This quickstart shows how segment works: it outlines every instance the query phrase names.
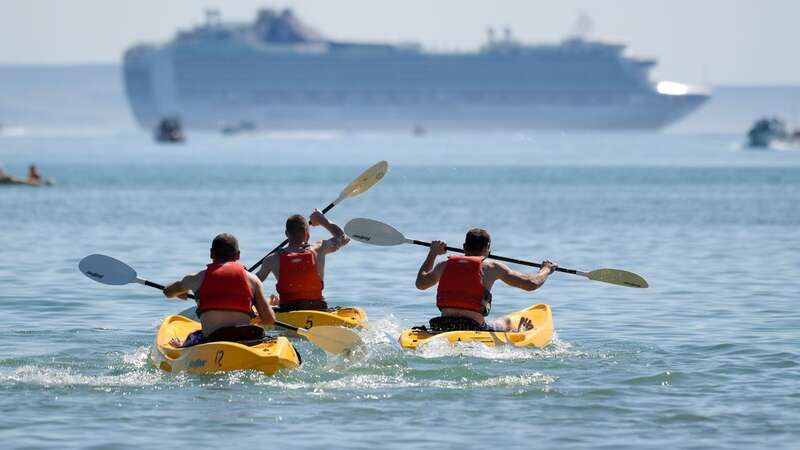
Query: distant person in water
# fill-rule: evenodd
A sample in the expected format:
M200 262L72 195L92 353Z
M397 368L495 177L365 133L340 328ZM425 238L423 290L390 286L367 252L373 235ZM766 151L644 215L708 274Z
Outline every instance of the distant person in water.
M277 279L276 289L279 296L272 296L271 303L280 307L280 311L309 310L327 310L328 306L323 297L325 256L335 252L347 244L350 239L339 226L327 219L325 215L315 209L310 216L311 226L322 226L333 236L329 239L310 243L309 222L303 215L291 215L286 221L285 234L289 242L286 248L267 257L257 275L260 280L265 280L271 272Z
M187 275L181 280L168 285L164 290L164 295L169 298L179 297L186 300L188 291L193 291L198 297L197 313L203 329L190 334L185 340L175 339L170 343L177 347L185 347L202 343L215 332L223 328L250 325L253 302L263 324L272 325L275 320L274 314L264 295L261 281L253 274L247 271L245 267L236 262L240 257L240 253L237 239L231 234L223 233L214 238L210 251L211 262L206 269L196 273Z
M41 176L38 171L37 167L34 165L30 165L29 170L27 181L28 183L33 184L41 184L42 180Z
M431 328L437 331L468 330L519 331L530 329L531 324L529 319L524 319L518 324L512 324L502 319L489 324L484 320L490 311L492 302L491 289L495 281L500 280L511 286L528 291L536 290L544 284L550 274L558 267L552 261L544 261L540 270L534 274L526 274L514 271L502 262L486 259L490 252L491 237L486 230L476 228L468 231L463 246L464 256L452 256L434 266L437 256L446 254L446 243L442 241L432 241L428 255L419 270L416 280L416 287L422 291L438 284L436 302L442 316L430 319Z

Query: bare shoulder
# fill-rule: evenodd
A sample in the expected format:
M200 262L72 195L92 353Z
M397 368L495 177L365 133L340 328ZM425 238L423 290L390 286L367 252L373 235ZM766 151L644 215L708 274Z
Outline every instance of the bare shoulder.
M486 258L483 263L484 270L488 270L506 272L511 269L503 262Z
M246 275L249 281L253 284L257 286L262 284L262 283L258 276L252 272L246 271Z
M484 259L483 264L484 272L489 275L498 278L512 271L505 263L499 261L488 259Z
M204 278L206 274L206 269L204 269L196 273L186 275L185 279L191 280L195 280Z
M206 270L205 269L195 273L186 275L181 282L184 288L197 291L201 285L204 279L206 274Z
M346 245L350 242L350 237L345 234L335 235L328 239L321 242L320 251L324 253L332 253L337 251Z
M262 264L261 270L275 271L279 265L281 255L282 251L278 251L266 257L266 258Z
M316 253L319 253L321 249L325 246L326 241L320 240L309 244L309 245L308 249Z
M256 277L260 279L265 278L272 272L274 273L279 260L280 251L267 256L262 263L260 268L256 273Z
M272 265L273 264L280 258L281 251L278 251L267 256L264 260L262 264L262 266Z

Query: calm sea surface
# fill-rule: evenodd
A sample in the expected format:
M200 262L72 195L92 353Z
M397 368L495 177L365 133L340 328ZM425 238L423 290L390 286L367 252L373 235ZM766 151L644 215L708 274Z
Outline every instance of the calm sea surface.
M433 134L421 137L373 134L270 134L230 137L193 133L185 146L159 146L143 133L62 135L0 135L0 161L10 173L22 173L32 161L59 183L52 188L0 187L0 447L189 448L241 445L276 448L597 448L797 448L800 432L800 152L752 152L741 150L738 135ZM541 290L529 294L499 284L495 290L494 315L546 301L553 309L558 338L546 350L430 347L417 352L403 351L395 340L403 328L422 323L435 313L433 292L416 291L413 280L426 250L416 246L370 247L354 242L328 260L326 290L329 303L364 307L370 318L366 354L349 360L327 356L306 342L297 342L305 361L300 369L271 377L249 372L208 376L163 373L149 364L148 352L161 317L184 310L187 303L166 300L155 290L136 285L113 287L93 283L78 272L76 263L88 253L105 253L128 262L145 278L164 283L205 266L211 237L225 230L240 237L243 261L250 265L281 240L284 217L326 206L353 177L380 159L390 160L391 172L372 191L336 206L329 216L342 225L354 216L382 219L416 240L444 239L458 247L467 228L478 226L491 230L495 254L538 260L549 258L582 271L609 266L638 272L651 283L648 290L625 289L563 274L554 275Z

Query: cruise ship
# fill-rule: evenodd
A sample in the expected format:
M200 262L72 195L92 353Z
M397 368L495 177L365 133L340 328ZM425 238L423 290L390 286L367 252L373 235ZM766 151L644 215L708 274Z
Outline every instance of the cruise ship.
M327 39L300 21L290 10L262 9L253 23L224 23L218 11L207 11L206 23L182 32L163 45L135 45L124 53L123 73L127 97L135 120L144 128L152 129L165 117L177 117L190 129L222 129L232 124L247 123L260 130L443 130L447 129L546 130L658 130L680 119L702 105L710 96L704 89L677 82L651 80L649 73L656 61L626 56L625 46L573 36L557 44L528 45L515 40L508 29L499 37L490 29L487 42L476 52L429 52L414 44L347 42Z

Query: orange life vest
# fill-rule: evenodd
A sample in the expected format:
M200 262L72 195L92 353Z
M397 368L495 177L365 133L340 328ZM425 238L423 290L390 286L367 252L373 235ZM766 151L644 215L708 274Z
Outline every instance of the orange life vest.
M227 262L223 264L213 263L208 265L202 285L197 292L198 299L197 315L209 310L225 310L238 311L250 314L253 294L247 275L246 269L241 265L235 262Z
M489 314L491 299L486 293L483 281L483 258L479 256L449 256L437 288L437 306L440 310L444 308L454 308L475 311L485 316Z
M315 253L309 250L298 252L281 252L279 259L279 266L278 281L276 288L280 296L281 305L285 305L294 301L303 300L315 301L324 299L322 292L324 285L318 273Z

